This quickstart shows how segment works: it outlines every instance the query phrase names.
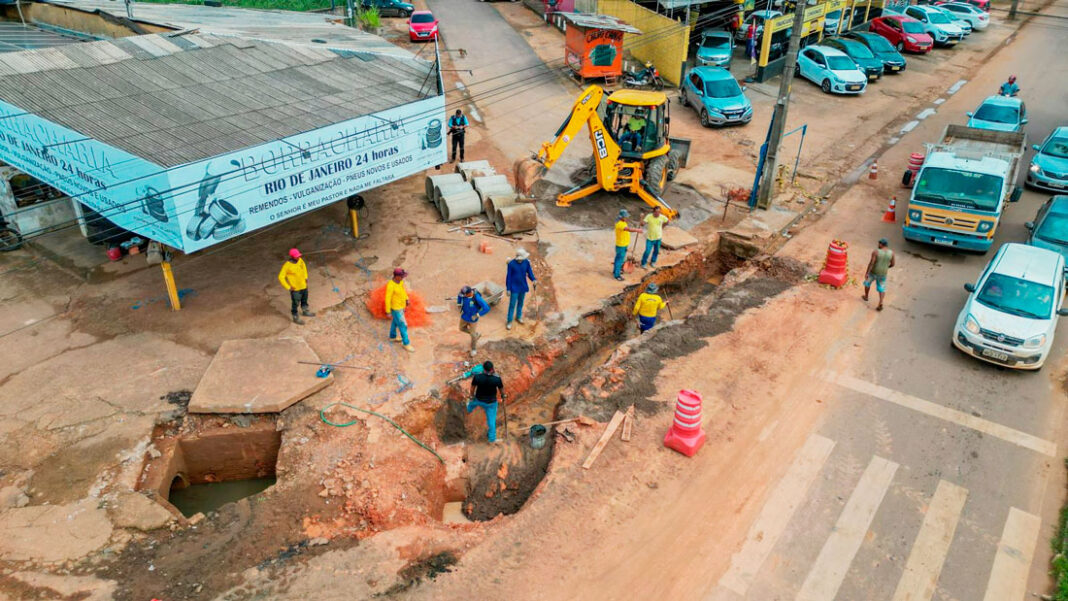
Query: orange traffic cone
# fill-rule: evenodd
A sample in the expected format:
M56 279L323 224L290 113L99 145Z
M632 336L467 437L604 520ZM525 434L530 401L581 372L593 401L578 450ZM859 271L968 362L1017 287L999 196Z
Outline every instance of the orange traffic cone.
M873 161L873 162L870 168L869 175L869 179L876 180L878 175L878 168L877 161Z
M896 222L896 196L894 196L890 199L888 207L884 213L881 221L888 223L892 223Z

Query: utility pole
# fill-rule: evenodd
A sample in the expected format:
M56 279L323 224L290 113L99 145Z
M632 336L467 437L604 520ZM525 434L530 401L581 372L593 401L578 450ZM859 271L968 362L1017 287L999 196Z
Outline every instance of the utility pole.
M761 209L769 208L775 192L775 174L777 169L779 149L785 128L791 88L804 22L805 3L799 2L795 7L795 16L781 78L780 88L774 110L766 158L757 197L757 207ZM768 30L766 25L764 35L772 35Z
M132 9L131 0L125 0L125 5L127 16L128 19L133 20L133 16Z
M355 27L355 15L354 0L346 0L346 22L349 27Z
M1011 4L1007 18L1011 21L1016 19L1017 13L1018 4L1018 0L1012 0Z

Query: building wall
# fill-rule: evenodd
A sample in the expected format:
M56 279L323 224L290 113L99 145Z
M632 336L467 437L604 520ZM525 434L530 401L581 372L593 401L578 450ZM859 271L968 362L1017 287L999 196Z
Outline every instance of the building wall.
M662 78L675 85L679 84L682 78L683 65L687 59L690 27L645 8L629 0L598 0L598 13L614 16L643 31L641 35L627 34L624 39L624 50L629 50L634 57L642 61L651 61L660 71Z
M125 19L53 4L33 2L23 4L22 11L26 20L32 23L47 25L61 29L103 38L118 38L135 35L173 31L173 29L141 22L130 22ZM19 16L13 9L5 7L5 16L13 20L18 20Z

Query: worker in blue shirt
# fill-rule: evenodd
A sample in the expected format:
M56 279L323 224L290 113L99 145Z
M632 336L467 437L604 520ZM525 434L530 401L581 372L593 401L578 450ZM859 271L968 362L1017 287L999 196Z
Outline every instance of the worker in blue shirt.
M475 357L476 353L477 341L481 336L477 331L477 323L480 317L490 312L490 307L479 292L470 286L464 286L457 297L457 304L461 309L460 331L468 334L471 340L470 355Z
M524 248L519 248L514 259L510 260L507 265L506 284L506 289L509 295L509 305L507 315L506 329L511 330L513 318L523 325L522 315L525 297L529 290L528 279L532 282L535 288L538 284L533 273L529 259L529 254Z
M457 109L454 115L448 119L449 134L452 136L451 151L451 158L450 162L456 162L457 147L459 147L460 162L464 162L464 141L466 128L469 124L467 117L463 114L461 110Z

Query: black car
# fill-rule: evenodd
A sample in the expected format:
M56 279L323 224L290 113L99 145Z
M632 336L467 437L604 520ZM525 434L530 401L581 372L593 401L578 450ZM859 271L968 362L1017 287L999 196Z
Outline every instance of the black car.
M884 68L882 61L874 56L867 46L855 40L840 38L833 38L822 41L823 45L836 49L846 54L856 63L858 67L867 77L869 81L877 79L882 76Z
M906 59L891 45L887 39L878 34L870 32L851 32L843 36L847 39L854 40L864 45L873 53L875 57L883 62L884 68L884 73L897 73L905 70L907 66Z
M399 0L360 0L359 4L364 8L377 8L381 16L394 16L406 18L410 17L414 9L414 5L410 3Z

